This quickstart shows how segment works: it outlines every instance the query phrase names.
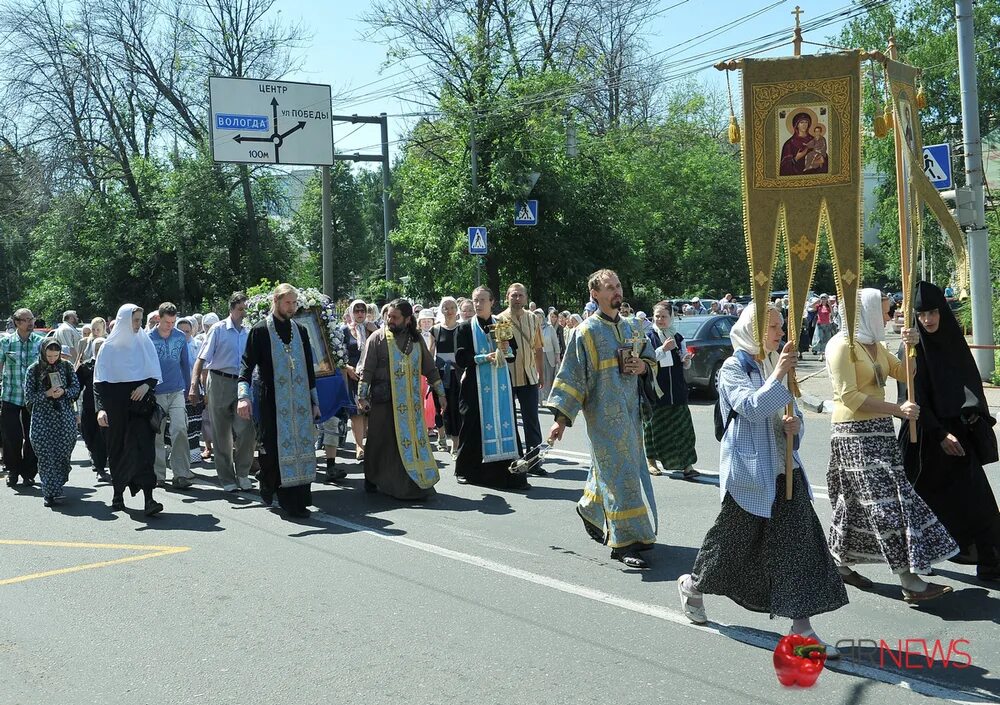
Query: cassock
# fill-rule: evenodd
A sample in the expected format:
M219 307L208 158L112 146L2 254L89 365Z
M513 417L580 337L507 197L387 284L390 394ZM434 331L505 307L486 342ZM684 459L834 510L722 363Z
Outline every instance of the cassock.
M497 350L489 334L496 319L491 316L484 319L475 317L458 325L456 336L456 364L461 372L460 405L461 424L456 462L456 476L472 484L509 489L523 489L529 486L525 475L509 473L510 464L521 456L521 443L514 414L512 383L507 362L497 365L486 359L486 355ZM516 348L512 345L512 351L517 354Z
M436 461L431 448L423 413L422 381L425 377L436 393L443 394L443 388L433 359L420 335L415 340L408 334L396 336L387 328L382 328L368 336L360 363L359 397L369 399L368 436L375 441L367 445L364 462L365 479L379 491L402 500L423 499L434 494L434 486L440 478Z
M307 507L312 503L310 483L315 479L316 463L314 421L311 406L318 405L312 354L308 333L299 323L270 316L251 327L242 361L239 382L239 399L251 398L251 384L257 393L258 433L262 448L259 476L261 496L267 505L276 493L281 507L291 514L301 516L309 514ZM253 380L255 369L258 373L258 380Z
M653 350L639 323L621 318L613 322L601 312L591 316L575 329L546 405L565 418L570 426L580 410L584 414L592 450L591 466L582 499L578 503L578 513L592 529L591 534L602 536L604 543L615 549L635 545L638 549L655 544L656 507L643 449L640 384L653 383L651 371L656 369ZM619 371L618 349L640 344L641 357L647 364L647 374L643 376L624 375Z

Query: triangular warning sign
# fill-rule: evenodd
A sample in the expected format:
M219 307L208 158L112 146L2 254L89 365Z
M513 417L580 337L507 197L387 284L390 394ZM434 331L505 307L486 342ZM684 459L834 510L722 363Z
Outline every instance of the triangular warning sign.
M525 203L521 208L516 218L521 221L530 221L534 220L534 216L529 206Z
M927 177L932 181L941 181L946 179L946 173L935 158L931 151L925 149L923 156L923 169Z
M475 234L473 238L472 249L477 250L486 249L486 243L485 243L482 230L474 230Z

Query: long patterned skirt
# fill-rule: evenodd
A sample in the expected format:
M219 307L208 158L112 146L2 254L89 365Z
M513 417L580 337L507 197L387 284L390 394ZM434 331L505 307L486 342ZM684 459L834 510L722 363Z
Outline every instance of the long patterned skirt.
M706 535L692 570L694 586L702 593L726 596L747 610L796 619L832 611L848 603L845 587L829 553L822 527L813 508L801 471L794 473L792 500L785 500L785 479L783 474L776 479L777 492L770 519L748 513L727 493L716 521Z
M687 405L662 405L654 408L650 417L643 422L643 434L646 458L650 460L658 460L668 472L681 471L689 466L693 466L697 459L695 444L696 439L690 410Z
M832 428L831 457L827 480L833 515L829 535L830 551L842 565L887 562L893 573L928 574L932 565L946 560L959 552L959 547L925 502L919 497L907 479L891 418L886 417L872 420L834 423Z

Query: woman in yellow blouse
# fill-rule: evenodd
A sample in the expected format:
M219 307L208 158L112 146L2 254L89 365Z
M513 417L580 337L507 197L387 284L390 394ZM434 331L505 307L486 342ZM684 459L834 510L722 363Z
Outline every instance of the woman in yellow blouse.
M849 567L856 564L885 562L899 576L905 602L927 601L952 591L951 587L923 581L919 575L930 573L931 566L958 553L958 545L911 486L905 474L892 419L895 415L905 421L919 417L919 406L910 402L886 403L884 389L888 377L905 380L905 367L883 344L890 300L877 289L863 289L860 294L860 313L853 360L846 336L842 332L833 337L826 349L835 402L831 439L831 458L827 479L833 515L828 543L846 584L868 589L873 583ZM914 330L904 330L904 341L912 345L920 339Z

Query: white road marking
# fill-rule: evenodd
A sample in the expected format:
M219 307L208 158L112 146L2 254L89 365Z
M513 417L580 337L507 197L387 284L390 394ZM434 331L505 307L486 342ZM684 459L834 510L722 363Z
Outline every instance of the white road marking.
M387 541L565 593L701 631L772 651L778 641L740 627L713 622L711 626L694 625L680 612L657 605L640 602L595 589L524 570L478 556L391 534L322 512L313 512L312 518L321 522L346 528L355 532L368 534ZM962 705L976 705L992 701L989 693L970 693L954 689L927 679L909 679L905 676L851 661L843 660L838 663L827 662L827 667L836 672L856 676L891 685L895 685L922 695L943 699Z
M592 457L588 454L574 451L562 450L553 450L548 453L549 456L559 457L573 461L578 461L583 465L588 465ZM814 498L829 499L825 486L809 485L813 490ZM699 468L695 468L703 475L717 478L719 473ZM698 482L697 478L688 481ZM700 484L718 484L704 482Z

